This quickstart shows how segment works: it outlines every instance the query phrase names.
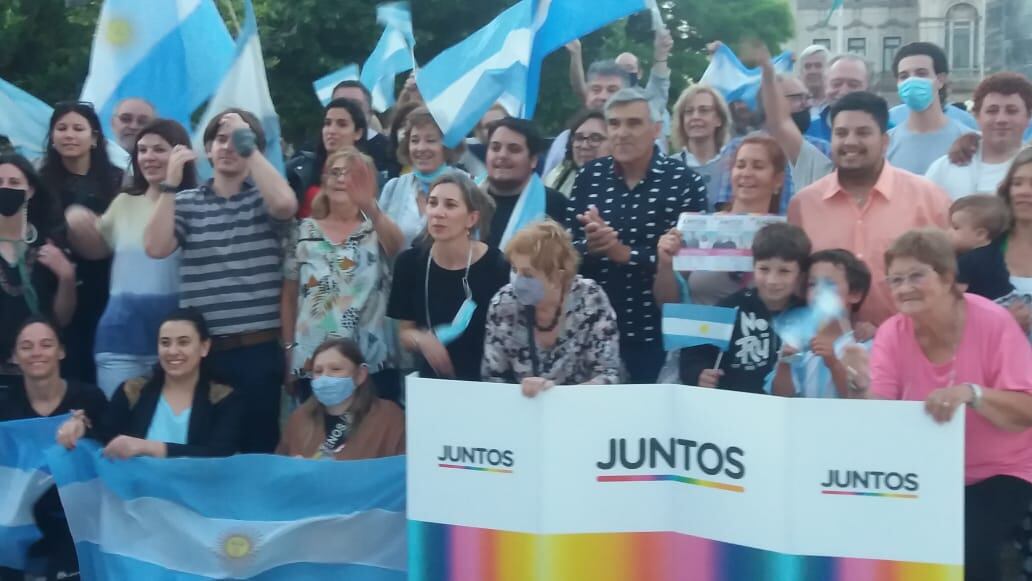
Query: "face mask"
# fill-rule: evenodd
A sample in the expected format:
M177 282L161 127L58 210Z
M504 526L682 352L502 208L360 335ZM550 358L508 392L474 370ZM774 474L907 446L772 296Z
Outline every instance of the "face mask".
M792 113L791 116L793 121L801 133L805 134L811 123L811 117L810 112L807 108L801 111Z
M543 283L536 278L517 274L513 281L513 290L516 298L521 306L535 306L541 301L544 296L545 291Z
M925 110L933 103L935 92L934 82L930 79L915 77L910 77L898 85L898 93L901 100L908 108L916 112L920 112Z
M639 83L640 79L638 73L628 73L629 77L630 87L637 87Z
M27 196L26 190L10 188L0 188L0 214L6 217L14 216L24 204Z
M335 377L326 375L322 375L313 379L311 383L313 394L320 403L328 407L338 405L346 400L353 393L355 388L353 377Z
M458 339L466 330L470 324L476 309L477 305L471 298L467 298L463 302L451 323L434 327L433 331L442 344L446 346Z

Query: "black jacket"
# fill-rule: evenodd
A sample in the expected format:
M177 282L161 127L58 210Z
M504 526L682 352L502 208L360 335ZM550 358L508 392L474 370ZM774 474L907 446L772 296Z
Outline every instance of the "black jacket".
M738 307L738 311L729 349L722 357L720 368L724 373L718 384L718 388L753 393L763 393L763 387L767 376L775 367L781 342L774 329L774 314L768 309L752 287L736 292L719 303L723 307ZM680 375L682 383L689 385L697 385L699 376L704 369L713 369L720 352L716 346L704 345L681 350L680 358ZM802 301L794 297L788 309L803 305Z
M304 201L306 191L313 185L320 185L321 169L316 167L316 153L308 151L302 151L287 162L286 169L287 179L298 200L299 204ZM390 179L399 175L401 166L396 159L396 155L392 152L389 139L380 133L371 138L356 143L356 147L372 159L378 171L378 182L381 187Z
M230 386L211 382L202 374L194 394L191 410L186 444L167 443L167 457L213 457L230 456L239 450L243 414L241 397ZM142 377L126 381L115 392L102 419L95 425L88 435L105 444L120 434L145 439L161 396L162 384L152 378Z

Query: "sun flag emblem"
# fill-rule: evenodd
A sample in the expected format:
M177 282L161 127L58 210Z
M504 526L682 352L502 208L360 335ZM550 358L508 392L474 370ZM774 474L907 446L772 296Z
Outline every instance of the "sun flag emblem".
M128 44L132 41L133 35L133 28L131 24L128 20L120 18L114 18L109 21L105 27L104 33L105 37L110 44L117 46L123 46Z
M223 543L223 551L226 556L232 559L241 559L249 555L252 550L252 542L250 538L241 534L234 534L227 537Z

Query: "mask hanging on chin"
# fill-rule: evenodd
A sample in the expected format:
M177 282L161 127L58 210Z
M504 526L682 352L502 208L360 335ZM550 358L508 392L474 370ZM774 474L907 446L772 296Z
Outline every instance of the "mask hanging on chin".
M21 208L26 202L27 194L26 190L10 188L0 188L0 215L7 217L11 217L18 213Z

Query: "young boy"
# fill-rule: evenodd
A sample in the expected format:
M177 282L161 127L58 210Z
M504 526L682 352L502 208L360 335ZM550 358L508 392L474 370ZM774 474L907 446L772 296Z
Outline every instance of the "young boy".
M765 392L788 397L844 398L858 398L864 395L852 381L847 365L841 359L844 351L852 345L856 345L852 331L846 328L842 321L836 320L825 325L811 342L809 351L801 354L786 344L782 349L782 353L775 370L768 378L765 387ZM810 257L809 280L809 303L813 303L815 299L815 289L820 281L827 281L834 286L843 305L853 314L857 311L870 290L872 276L867 266L850 252L842 249L831 249L815 253ZM869 349L870 340L859 344Z
M718 306L739 308L738 319L734 329L729 350L721 356L718 347L706 345L684 349L680 355L680 377L683 384L694 385L762 394L766 377L774 367L779 349L779 340L774 331L773 319L776 315L803 304L797 294L811 251L811 243L801 228L785 223L776 223L766 226L757 232L752 244L754 287L741 290L719 302ZM719 355L721 364L715 368Z
M1008 207L1000 197L990 194L979 194L963 197L954 202L950 208L951 236L955 249L958 253L958 268L957 283L966 286L966 291L999 302L1008 302L1014 290L1004 259L1004 253L1001 247L1001 236L1009 226L1011 219Z

